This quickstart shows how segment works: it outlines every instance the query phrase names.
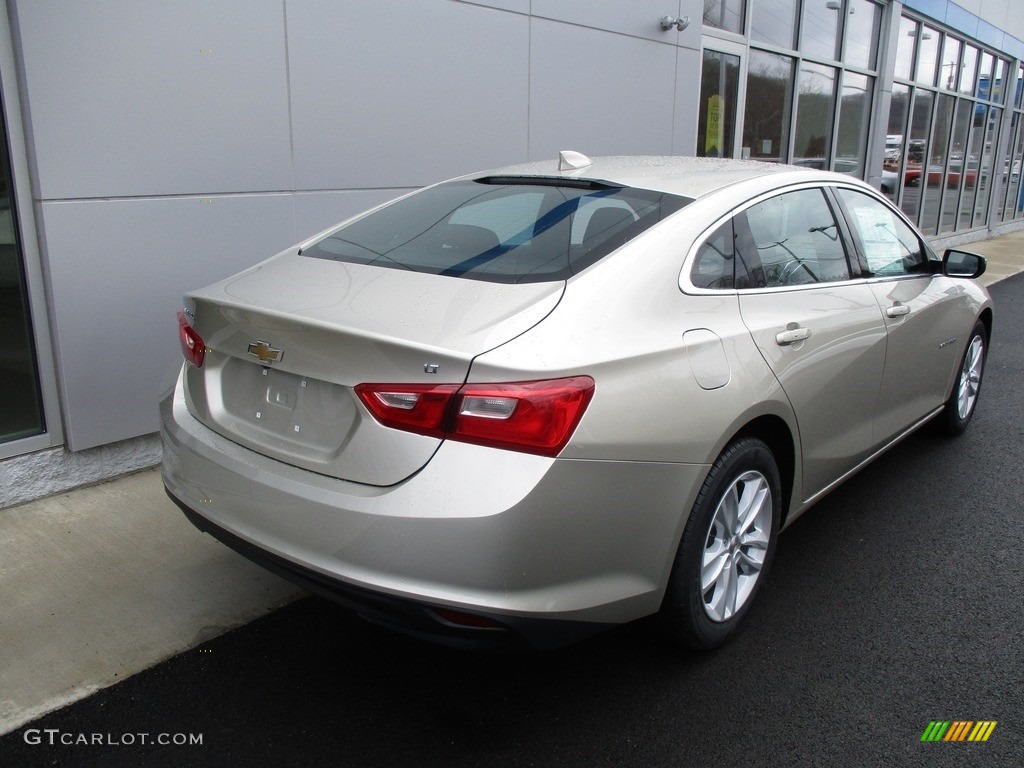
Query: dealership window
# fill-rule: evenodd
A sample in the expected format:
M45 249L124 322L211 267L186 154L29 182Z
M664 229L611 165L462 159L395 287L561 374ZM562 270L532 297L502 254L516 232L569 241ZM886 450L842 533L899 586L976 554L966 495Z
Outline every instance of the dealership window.
M703 57L698 134L697 156L733 157L740 61L738 56L705 49Z
M725 156L736 154L766 162L795 162L808 167L835 170L863 178L867 170L866 155L877 74L878 43L884 6L872 0L749 0L745 5L737 0L709 0L704 6L704 68L696 152L700 155L713 154L722 142ZM742 44L725 32L741 32L745 22L750 38ZM739 137L738 147L728 147L730 134ZM727 116L731 110L737 119L735 126ZM731 91L733 70L738 87ZM735 109L731 100L738 93Z
M798 0L751 0L751 38L755 41L789 49L795 49L797 24Z
M920 170L919 185L922 196L921 209L919 213L921 228L928 234L935 234L938 224L940 203L942 198L944 182L944 161L949 155L950 132L953 122L954 97L947 94L939 94L934 114L931 139L928 152Z
M799 95L793 158L795 163L819 169L828 169L831 152L832 118L835 108L836 77L834 68L805 61L799 71Z
M704 25L739 34L744 31L745 9L745 0L704 0L703 21Z
M0 411L0 444L41 434L45 431L45 427L26 285L7 151L6 128L0 123L0 398L4 404Z
M860 170L866 166L866 150L871 112L874 78L848 71L843 74L839 111L834 170L856 176L862 176Z
M800 51L805 55L821 59L838 60L840 56L841 33L839 22L839 4L824 2L804 2Z
M915 70L915 79L920 83L931 86L935 86L936 73L938 58L940 33L935 29L922 24L919 38L917 60Z
M746 105L744 118L743 145L750 158L771 161L783 161L788 159L789 130L793 87L794 60L790 57L753 49L749 56Z
M998 201L995 216L1005 216L1013 164L997 158L1009 61L957 35L928 25L910 16L901 19L881 187L927 235L944 234L987 225L993 198Z
M876 66L877 52L883 8L870 0L850 0L847 13L844 17L846 26L845 35L845 51L842 59L846 65L867 70L874 70Z
M1013 83L1006 81L1003 87L1005 94L1013 93L1011 124L1007 156L1004 158L1002 171L996 173L997 182L995 218L998 222L1024 217L1024 184L1021 179L1022 163L1024 159L1024 105L1021 100L1024 95L1024 65L1018 65ZM1004 78L1010 77L1008 68L1004 74Z
M953 232L957 227L957 210L960 199L960 177L964 172L965 158L975 154L974 140L979 135L976 131L969 146L968 139L970 132L974 107L973 102L959 98L955 107L950 148L947 154L949 162L944 183L940 185L942 198L941 210L939 216L939 233ZM976 190L976 178L965 179L966 190ZM940 99L951 99L947 95Z
M913 18L901 17L897 43L897 49L894 72L894 77L909 81L913 75L914 56L916 47L918 23Z

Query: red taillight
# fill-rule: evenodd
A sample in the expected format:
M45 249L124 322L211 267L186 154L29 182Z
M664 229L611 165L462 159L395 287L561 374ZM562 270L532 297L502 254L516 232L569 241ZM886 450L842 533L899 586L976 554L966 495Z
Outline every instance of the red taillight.
M201 367L204 361L206 348L202 339L196 331L189 324L184 312L179 310L177 314L179 326L179 339L183 355L188 362L197 367Z
M363 384L355 387L356 392L374 417L383 425L394 428L440 438L444 438L446 418L452 396L458 389L460 385L373 385Z
M386 426L427 435L494 447L554 457L564 448L583 415L594 393L594 380L587 375L561 379L515 383L448 385L392 385L364 384L356 387L356 392L374 417Z

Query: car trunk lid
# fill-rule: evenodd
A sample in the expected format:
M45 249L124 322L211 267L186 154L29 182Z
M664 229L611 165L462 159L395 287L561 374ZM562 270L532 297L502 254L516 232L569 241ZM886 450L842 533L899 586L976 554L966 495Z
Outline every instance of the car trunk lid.
M245 272L185 296L191 323L207 346L203 367L186 366L187 402L193 415L219 434L272 458L340 479L381 486L395 484L422 468L440 443L439 439L380 426L361 404L353 388L362 383L462 384L473 358L516 337L542 320L558 304L565 282L502 284L301 257L294 249Z

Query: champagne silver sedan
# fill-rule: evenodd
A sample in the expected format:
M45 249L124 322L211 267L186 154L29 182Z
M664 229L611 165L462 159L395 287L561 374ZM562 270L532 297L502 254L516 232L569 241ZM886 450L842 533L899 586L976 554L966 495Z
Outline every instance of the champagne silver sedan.
M990 297L975 280L986 267L982 257L952 249L939 258L899 211L869 186L843 175L743 161L671 157L596 158L565 151L556 159L475 174L426 188L357 217L242 272L186 295L178 324L185 362L175 388L161 400L165 488L196 526L271 570L337 600L369 619L432 640L460 645L526 644L544 649L655 613L672 641L698 650L721 645L742 625L766 580L780 530L871 460L929 421L952 435L964 430L976 409L993 319Z

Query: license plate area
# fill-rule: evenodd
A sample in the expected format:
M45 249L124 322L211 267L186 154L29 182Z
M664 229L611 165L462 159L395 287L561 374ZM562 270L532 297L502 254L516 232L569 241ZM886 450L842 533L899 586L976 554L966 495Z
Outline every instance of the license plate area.
M226 426L240 438L263 451L289 461L301 460L319 463L331 463L337 459L351 436L357 419L356 406L349 388L337 384L257 365L237 358L227 358L221 371L219 392Z

